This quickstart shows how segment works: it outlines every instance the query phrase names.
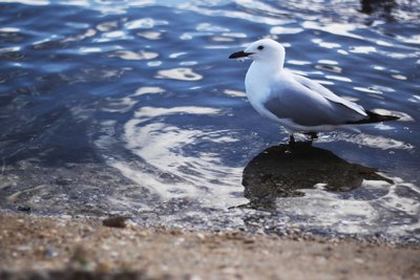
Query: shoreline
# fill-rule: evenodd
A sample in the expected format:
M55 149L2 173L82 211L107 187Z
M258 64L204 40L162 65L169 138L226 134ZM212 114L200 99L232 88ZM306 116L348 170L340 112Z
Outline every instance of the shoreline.
M58 277L68 279L160 279L253 279L257 277L265 279L306 279L311 278L334 279L339 278L352 279L357 277L363 279L381 278L404 279L420 279L420 248L385 244L372 244L348 240L329 241L325 240L303 240L264 234L251 234L238 231L224 232L213 232L178 230L159 228L143 228L130 223L123 228L105 227L100 219L88 218L61 219L53 217L41 217L24 214L0 213L0 279L54 279Z

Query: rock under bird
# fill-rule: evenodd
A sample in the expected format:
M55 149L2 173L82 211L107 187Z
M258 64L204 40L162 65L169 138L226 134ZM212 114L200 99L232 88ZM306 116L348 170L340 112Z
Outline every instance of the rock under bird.
M324 131L330 131L340 127L360 124L373 123L399 119L395 116L382 115L366 110L362 106L338 96L322 85L315 81L291 72L284 68L285 56L285 48L279 43L270 39L262 39L250 44L245 50L239 51L230 55L229 59L251 58L253 61L248 70L245 79L246 94L253 108L263 116L278 122L289 132L289 143L295 143L293 133L301 132L311 136L311 140L317 137L317 132Z

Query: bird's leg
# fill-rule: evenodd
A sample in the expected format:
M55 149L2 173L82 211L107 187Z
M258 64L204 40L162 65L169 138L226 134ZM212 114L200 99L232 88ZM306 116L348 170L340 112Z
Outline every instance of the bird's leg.
M314 140L318 138L318 136L316 132L309 132L304 134L308 135L310 137L310 141L309 139L310 144L312 144Z
M293 133L289 135L289 143L287 143L291 146L292 146L296 143Z
M318 139L318 134L315 132L310 132L311 141L313 141L317 139Z

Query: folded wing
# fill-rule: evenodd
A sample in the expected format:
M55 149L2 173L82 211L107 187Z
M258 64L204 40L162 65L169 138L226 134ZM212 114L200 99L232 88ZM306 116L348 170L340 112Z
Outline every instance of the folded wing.
M321 95L325 98L332 102L338 103L343 105L353 110L366 117L367 117L367 113L363 107L357 104L338 96L328 89L323 86L317 82L309 79L305 77L294 74L293 73L293 78L298 82L309 89Z
M271 93L265 101L264 106L267 110L280 119L289 119L298 125L307 126L341 125L362 120L367 117L365 110L360 106L337 96L317 83L311 84L312 88L306 85L313 81L301 79L285 83L278 83L275 87L271 88ZM304 84L299 81L304 81ZM318 92L323 90L323 93Z

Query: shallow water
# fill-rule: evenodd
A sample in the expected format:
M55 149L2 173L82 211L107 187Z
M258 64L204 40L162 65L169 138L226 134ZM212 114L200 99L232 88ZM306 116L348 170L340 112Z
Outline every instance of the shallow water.
M10 209L30 207L33 213L83 215L129 214L140 224L217 229L239 228L244 230L284 232L293 229L329 236L343 235L376 236L403 242L420 242L420 165L419 148L420 88L418 83L420 59L419 8L413 1L399 1L393 7L373 6L370 14L360 12L360 3L353 1L286 1L276 4L270 1L120 1L23 1L0 1L0 207ZM402 116L399 121L322 134L311 151L317 155L310 164L280 159L272 161L272 150L263 151L288 140L285 131L257 114L245 99L243 80L249 62L240 63L226 59L229 54L264 36L275 38L287 47L286 67L321 82L332 90L369 108ZM268 187L269 202L259 196L259 183ZM260 165L268 167L260 170L253 167Z

